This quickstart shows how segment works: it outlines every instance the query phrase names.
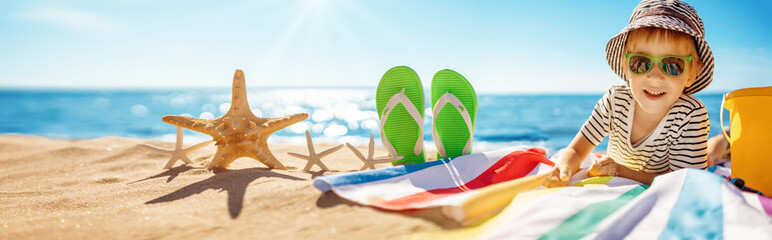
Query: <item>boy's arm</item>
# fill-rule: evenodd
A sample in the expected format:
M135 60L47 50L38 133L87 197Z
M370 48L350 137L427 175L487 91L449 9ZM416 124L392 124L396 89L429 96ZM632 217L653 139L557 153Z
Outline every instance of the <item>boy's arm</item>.
M544 186L549 187L554 187L567 186L572 175L579 171L579 168L582 162L590 153L595 146L579 131L567 148L561 154L559 159L552 171L552 176L545 180Z
M655 177L666 173L659 173L661 174L643 172L634 170L621 165L619 165L619 177L622 177L634 180L647 185L651 185Z
M707 142L707 162L708 160L707 166L715 165L719 161L725 159L727 154L729 150L729 143L723 134L719 134L708 139Z
M572 175L579 171L580 166L585 158L590 154L592 150L595 146L580 132L575 137L572 141L569 146L565 151L560 157L560 162L565 163L568 167L570 175ZM572 176L566 176L565 180L564 177L561 173L561 180L566 181Z
M667 172L658 174L656 173L650 173L634 170L616 162L608 156L605 156L593 162L593 163L587 171L588 176L593 177L606 176L610 176L621 177L631 179L644 184L649 185L653 182L654 178L658 176Z
M592 177L605 176L616 176L631 179L644 184L649 185L653 182L654 178L664 173L659 174L655 173L650 173L634 170L617 163L611 158L605 155L602 159L596 160L593 164L587 171L588 176Z
M568 146L561 155L551 172L552 176L545 180L544 186L549 187L554 187L567 186L572 175L578 171L582 162L590 153L594 147L602 141L608 134L610 130L610 125L612 100L613 91L618 86L614 85L597 102L590 116Z

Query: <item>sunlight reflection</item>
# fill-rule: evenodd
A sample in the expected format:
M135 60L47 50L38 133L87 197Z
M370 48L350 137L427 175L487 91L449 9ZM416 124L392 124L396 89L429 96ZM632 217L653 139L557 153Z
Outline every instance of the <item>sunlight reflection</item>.
M315 133L321 133L325 128L325 124L321 123L317 123L312 126L312 132Z
M109 99L105 98L97 98L94 103L95 107L100 108L109 108L111 104L111 102Z
M352 122L348 122L347 125L350 130L358 130L359 128L359 124L357 122L353 121Z
M219 112L222 114L223 114L227 113L230 108L230 104L231 105L228 101L227 103L224 103L220 104L218 108L219 108Z
M312 116L313 121L318 122L322 122L331 120L333 117L333 113L329 111L322 109L318 109L320 110L315 110Z
M301 134L303 133L310 128L312 124L309 122L299 122L288 127L288 129L289 131L297 134Z
M308 119L290 126L282 130L276 135L287 141L304 140L305 131L310 131L313 137L320 142L338 143L344 138L358 142L367 142L370 134L379 135L379 128L378 115L375 110L375 98L373 89L320 88L322 89L306 88L256 88L248 93L248 100L251 110L255 116L267 118L281 117L292 114L305 113L309 115ZM152 96L153 105L132 106L132 116L139 116L150 115L148 108L154 108L163 107L176 110L175 112L182 112L182 116L196 117L202 119L214 119L222 116L230 110L231 102L230 94L192 91L182 93L178 92L169 94ZM153 135L169 134L174 129L165 125L163 128L152 129Z
M186 99L182 97L174 97L169 101L169 105L173 108L175 108L180 109L185 107L186 105Z
M208 103L206 104L205 104L201 107L201 111L206 112L216 112L218 109L214 104Z
M199 118L202 119L214 119L215 117L213 113L209 112L204 112L200 114Z
M331 124L331 125L324 130L324 135L328 137L336 137L344 135L348 132L348 128L344 126L334 123Z
M133 105L131 108L131 112L133 116L138 117L142 117L146 116L148 112L148 108L143 105Z

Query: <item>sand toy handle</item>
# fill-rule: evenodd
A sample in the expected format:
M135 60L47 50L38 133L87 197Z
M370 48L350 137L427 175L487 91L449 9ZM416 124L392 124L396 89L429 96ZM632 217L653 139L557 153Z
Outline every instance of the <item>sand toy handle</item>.
M726 139L730 144L731 145L732 144L732 140L727 133L724 127L724 115L725 107L724 109L725 104L728 94L724 94L722 98L722 101L720 111L720 116L721 130L724 135Z

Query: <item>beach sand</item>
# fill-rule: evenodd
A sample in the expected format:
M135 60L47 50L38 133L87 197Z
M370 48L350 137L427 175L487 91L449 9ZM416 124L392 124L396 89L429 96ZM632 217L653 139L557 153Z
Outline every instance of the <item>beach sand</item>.
M458 227L435 211L400 213L382 211L347 201L331 193L323 194L312 186L312 178L321 175L331 175L357 170L363 165L348 148L343 148L322 160L332 171L323 173L317 165L308 172L301 171L307 161L288 156L287 151L308 154L306 145L270 144L273 154L291 170L271 170L258 161L248 158L237 159L227 170L211 171L198 166L183 165L180 160L170 171L161 169L170 157L136 146L143 143L171 149L175 143L126 138L110 137L86 140L59 140L32 136L0 135L0 239L248 239L398 239L407 233ZM217 149L213 144L190 153L190 158L197 162L209 161ZM385 149L376 149L376 156L385 156ZM331 145L317 145L317 152L326 149ZM360 151L366 152L366 146L359 146ZM390 164L378 164L380 169Z

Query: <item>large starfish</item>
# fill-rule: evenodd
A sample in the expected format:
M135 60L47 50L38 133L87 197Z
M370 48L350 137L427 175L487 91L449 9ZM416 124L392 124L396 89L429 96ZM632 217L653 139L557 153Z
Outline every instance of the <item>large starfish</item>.
M273 169L287 169L284 165L277 160L268 147L267 140L272 133L296 123L304 120L308 117L308 113L299 113L276 118L265 118L255 116L250 110L247 98L244 74L241 70L236 70L233 81L231 106L227 113L216 119L200 119L182 116L164 116L162 120L168 123L210 135L216 143L217 150L212 160L206 168L224 168L240 157L249 157L257 160Z
M365 170L369 168L372 169L376 169L374 164L379 163L389 163L403 159L403 156L388 157L380 158L374 158L374 138L372 134L371 134L369 143L368 148L368 155L366 159L361 152L356 148L352 145L346 142L346 145L364 164L360 170Z
M314 164L318 165L321 169L325 171L329 171L329 169L321 162L321 158L330 154L338 150L343 147L343 143L337 146L326 150L316 154L313 144L309 131L306 131L307 143L309 151L309 155L307 156L292 152L288 152L288 156L289 155L309 161L304 168L304 171L310 171Z
M183 148L183 131L181 127L177 127L177 132L176 140L175 149L164 149L156 147L151 145L145 144L138 144L138 145L149 149L158 152L171 155L170 159L164 167L164 169L170 169L178 160L182 160L185 164L194 164L194 162L187 157L188 153L203 147L212 143L214 141L206 141L195 145L188 148Z

